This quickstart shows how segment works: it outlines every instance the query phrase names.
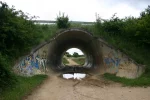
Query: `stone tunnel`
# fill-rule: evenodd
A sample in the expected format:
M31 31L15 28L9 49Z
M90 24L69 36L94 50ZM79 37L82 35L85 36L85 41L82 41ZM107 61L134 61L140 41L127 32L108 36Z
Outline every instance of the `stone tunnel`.
M21 75L27 76L31 76L37 74L41 74L46 73L47 70L62 71L62 72L67 71L72 71L70 72L78 71L94 73L102 74L107 73L111 73L116 75L117 76L129 78L136 78L140 76L144 71L144 66L136 63L136 62L118 49L110 45L102 39L97 37L94 37L92 33L89 32L82 29L78 29L72 28L73 29L69 29L63 30L59 32L50 40L46 42L41 44L32 50L30 54L20 58L16 63L14 67L14 72ZM73 66L68 67L62 64L62 58L64 54L65 51L70 48L78 48L83 51L86 57L85 63L84 65L79 67Z

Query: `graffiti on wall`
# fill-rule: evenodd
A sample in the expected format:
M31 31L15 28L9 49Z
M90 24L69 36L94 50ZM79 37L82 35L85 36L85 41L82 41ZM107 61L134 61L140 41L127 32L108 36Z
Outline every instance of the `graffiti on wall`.
M111 67L115 66L113 67L118 67L120 63L120 59L118 58L114 58L116 59L106 57L105 59L104 57L104 61L107 66L113 66Z
M46 56L46 52L43 51L43 55L40 55L37 53L27 56L23 59L20 61L20 63L15 66L14 71L19 74L27 76L31 76L37 74L42 74L46 73L47 70L46 65L47 61Z
M118 56L117 53L111 52L109 52L108 55L107 54L104 58L104 64L109 67L119 67L121 60Z

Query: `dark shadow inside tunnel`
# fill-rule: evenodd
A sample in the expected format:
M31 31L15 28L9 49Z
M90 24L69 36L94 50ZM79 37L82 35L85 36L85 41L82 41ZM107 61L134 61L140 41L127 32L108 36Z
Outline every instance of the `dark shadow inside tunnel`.
M92 70L97 70L103 64L102 62L102 58L101 51L98 44L96 39L94 38L92 34L86 31L79 29L69 29L64 31L63 31L57 34L51 42L49 46L48 57L49 63L49 67L54 70L59 71L74 71L76 70L77 72L83 70L81 71ZM86 56L86 59L84 64L83 67L80 67L76 68L76 66L68 67L66 68L62 63L62 58L64 54L64 52L70 48L75 48L73 47L78 48L83 51Z

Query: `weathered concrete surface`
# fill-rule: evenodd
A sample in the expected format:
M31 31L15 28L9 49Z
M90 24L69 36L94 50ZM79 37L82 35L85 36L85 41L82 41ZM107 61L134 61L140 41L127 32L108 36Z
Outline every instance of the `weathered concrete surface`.
M86 60L84 66L82 66L82 70L87 70L91 72L101 74L108 73L112 73L117 75L118 76L130 78L135 78L141 75L144 71L144 66L138 64L126 55L117 49L109 45L103 40L102 39L93 37L92 33L79 29L69 29L57 33L55 37L49 41L37 46L37 48L33 49L30 54L25 57L21 58L16 64L14 67L14 71L19 74L27 76L44 73L50 68L56 71L72 70L72 67L67 67L66 69L66 66L62 64L62 58L65 51L70 48L74 47L78 48L82 50L86 56Z
M144 66L136 63L136 62L120 51L121 50L116 49L113 47L109 45L107 44L109 43L107 43L101 39L99 39L100 44L102 51L104 64L105 72L110 73L116 74L117 76L131 78L135 78L140 76L144 71Z

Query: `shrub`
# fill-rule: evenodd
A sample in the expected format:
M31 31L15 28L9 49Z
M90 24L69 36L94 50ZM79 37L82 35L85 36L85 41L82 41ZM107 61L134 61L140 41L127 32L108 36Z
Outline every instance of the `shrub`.
M66 17L63 12L62 16L60 12L58 17L57 15L56 23L57 21L57 27L60 29L65 29L70 27L69 19L67 15Z
M7 88L13 85L16 81L16 79L9 69L8 67L9 65L7 60L6 57L2 56L0 52L0 95L2 91Z
M6 3L0 2L0 27L0 52L3 54L7 54L9 56L13 57L17 57L21 55L24 51L28 51L32 46L38 43L39 42L37 41L40 37L37 31L36 26L33 21L30 20L34 17L29 18L28 15L27 15L21 11L17 11L13 8L15 7L9 8L8 5Z
M14 62L16 58L24 54L28 51L29 51L32 46L38 43L38 40L40 37L37 30L36 26L33 21L30 20L34 17L30 17L21 11L16 11L13 6L11 9L6 3L0 2L0 89L1 89L0 91L4 90L4 88L9 88L16 80L15 75L11 72L12 68L8 66L12 66L12 62Z

